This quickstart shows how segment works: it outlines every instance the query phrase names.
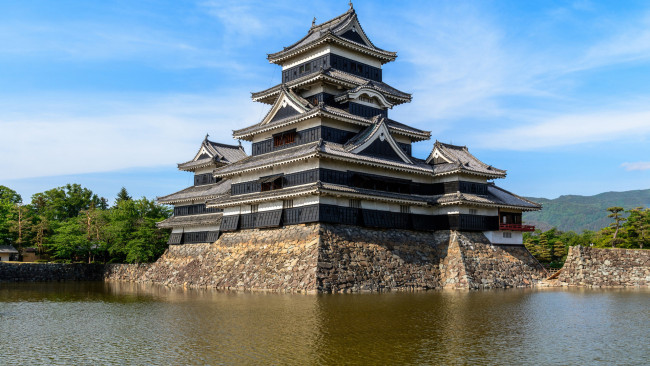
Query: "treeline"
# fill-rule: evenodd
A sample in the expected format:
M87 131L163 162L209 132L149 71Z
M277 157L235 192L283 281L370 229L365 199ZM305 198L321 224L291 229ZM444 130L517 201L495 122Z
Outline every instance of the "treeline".
M34 247L39 254L64 262L78 261L89 262L120 262L137 263L154 261L164 252L169 231L157 228L155 223L171 216L171 209L146 198L133 199L123 187L118 194L114 204L109 207L107 199L96 195L92 191L77 184L68 185L32 195L31 203L25 204L21 196L8 187L0 185L0 245L12 245L19 250L28 247Z
M561 267L567 255L568 247L578 245L604 248L609 247L616 248L639 249L649 248L650 240L650 209L641 207L625 210L621 207L615 206L607 209L611 221L610 225L597 231L586 230L579 234L572 231L562 232L555 228L545 232L537 231L533 233L524 233L524 245L539 261L552 267Z

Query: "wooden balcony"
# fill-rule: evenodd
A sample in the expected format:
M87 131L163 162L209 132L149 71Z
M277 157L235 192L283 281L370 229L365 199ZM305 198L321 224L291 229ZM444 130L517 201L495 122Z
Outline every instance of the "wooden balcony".
M500 224L499 226L499 230L516 231L532 232L535 230L535 226L531 225L515 224Z

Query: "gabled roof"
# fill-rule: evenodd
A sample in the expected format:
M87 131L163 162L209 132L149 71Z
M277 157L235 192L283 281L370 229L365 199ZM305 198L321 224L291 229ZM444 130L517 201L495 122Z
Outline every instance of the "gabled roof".
M425 163L431 164L435 175L439 175L456 174L461 172L471 174L485 176L491 178L504 178L507 171L495 168L480 161L469 152L466 146L460 146L442 143L437 140Z
M304 113L291 115L281 119L269 120L268 115L262 122L242 129L233 131L233 138L240 139L251 141L253 137L256 134L286 127L293 124L315 117L327 117L344 122L366 127L372 124L371 119L352 114L344 110L321 103ZM400 134L408 137L415 141L429 140L431 132L417 129L388 119L386 123L391 132Z
M379 156L390 159L393 158L400 159L405 163L410 164L411 160L399 147L388 129L386 122L386 118L377 116L373 120L373 124L362 131L347 142L344 146L345 150L352 153L374 156Z
M282 120L305 113L314 108L314 106L305 99L303 98L284 86L281 86L279 95L276 99L272 107L259 124L259 126L267 125L276 121Z
M367 55L377 58L382 64L396 59L396 52L392 52L381 49L375 46L366 35L359 22L356 13L352 7L345 13L321 24L313 24L306 35L302 39L278 52L274 53L268 55L268 60L273 63L282 64L283 61L327 42L330 42Z
M283 86L291 89L321 81L325 81L344 88L354 90L363 87L369 89L375 90L383 94L385 98L394 105L410 102L412 99L412 95L401 91L383 82L375 81L329 67L301 77L284 84L279 84L263 91L252 93L252 100L269 104L274 103Z
M221 195L230 190L231 182L229 179L225 179L216 183L197 186L192 186L171 194L157 198L157 202L163 204L177 204L187 202L205 200Z
M18 254L19 252L11 245L0 245L0 253Z
M207 134L198 151L193 159L187 162L178 164L178 170L193 171L200 168L207 167L212 165L217 166L223 166L237 161L247 156L242 146L240 145L231 145L215 142L208 140L208 136Z

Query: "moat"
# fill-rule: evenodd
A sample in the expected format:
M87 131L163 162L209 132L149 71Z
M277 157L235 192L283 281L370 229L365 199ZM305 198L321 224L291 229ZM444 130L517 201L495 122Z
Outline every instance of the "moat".
M0 343L3 347L0 364L56 365L103 364L165 365L204 364L294 364L298 365L345 364L536 364L554 365L567 364L639 365L648 363L647 332L650 316L647 308L650 298L649 289L520 289L477 291L438 291L414 293L303 295L222 292L210 290L187 290L127 283L69 282L65 283L0 283Z

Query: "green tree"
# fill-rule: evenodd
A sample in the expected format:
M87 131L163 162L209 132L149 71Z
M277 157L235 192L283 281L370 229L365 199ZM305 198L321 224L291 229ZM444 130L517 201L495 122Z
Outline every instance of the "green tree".
M607 211L611 212L607 217L613 218L614 222L610 224L610 228L611 227L615 229L612 239L611 243L613 249L621 241L616 239L621 226L622 222L626 221L626 218L622 217L620 213L623 211L623 208L619 206L616 206L607 208Z
M124 187L122 187L118 193L116 199L115 204L117 205L119 202L132 200L132 198L128 193L127 189Z
M18 239L18 234L13 228L14 223L18 218L18 213L21 211L17 208L22 204L22 198L17 192L5 186L0 185L0 245L14 245Z
M563 242L558 240L559 241L554 242L553 245L553 257L557 260L562 260L567 254L566 248L564 243Z

